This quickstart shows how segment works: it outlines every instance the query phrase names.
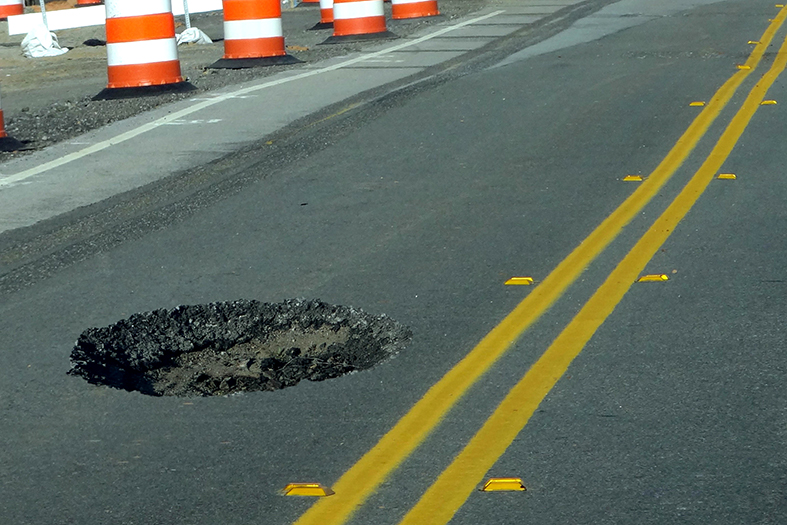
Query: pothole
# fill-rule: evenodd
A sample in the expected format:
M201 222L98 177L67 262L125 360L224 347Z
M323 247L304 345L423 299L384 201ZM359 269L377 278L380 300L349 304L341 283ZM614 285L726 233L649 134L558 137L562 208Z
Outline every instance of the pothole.
M352 307L331 305L317 300L290 300L276 304L253 301L237 301L188 306L137 314L104 328L91 328L81 334L71 354L72 367L68 374L80 376L91 383L129 390L155 396L208 396L277 389L293 386L303 379L319 381L370 368L397 352L411 337L410 330L384 315L374 316Z

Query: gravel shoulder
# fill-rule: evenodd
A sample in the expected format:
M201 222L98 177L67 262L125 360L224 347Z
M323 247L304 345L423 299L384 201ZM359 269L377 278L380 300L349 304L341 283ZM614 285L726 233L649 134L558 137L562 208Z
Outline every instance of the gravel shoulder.
M57 31L60 45L71 50L60 57L29 59L22 56L20 44L25 35L8 36L7 21L0 23L0 86L7 133L24 144L28 151L35 151L116 121L122 120L172 101L192 96L196 93L174 93L124 100L96 101L92 100L106 85L106 47L95 43L106 40L104 26L98 26ZM301 60L303 64L237 70L207 69L209 65L223 56L222 14L218 12L192 15L192 25L199 28L214 40L213 44L179 46L182 74L202 93L275 74L287 68L298 68L332 57L343 56L363 49L363 43L320 45L331 34L331 30L311 30L319 20L319 6L301 6L283 11L282 18L288 53ZM390 21L390 4L386 4L389 29L402 38L431 25L463 17L484 7L490 0L440 0L441 16L403 21ZM25 154L25 150L14 152L0 152L0 162ZM177 32L184 30L183 17L176 17Z

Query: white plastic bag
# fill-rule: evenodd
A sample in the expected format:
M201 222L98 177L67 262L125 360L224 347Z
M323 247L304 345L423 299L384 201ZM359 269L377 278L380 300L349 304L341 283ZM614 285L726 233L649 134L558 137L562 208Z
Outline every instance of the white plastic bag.
M214 42L202 31L195 27L192 27L185 30L181 33L177 35L177 45L192 43L197 44L210 44Z
M23 55L28 58L49 57L62 55L68 51L68 48L61 48L56 35L48 30L43 24L39 24L30 31L23 40L21 44Z

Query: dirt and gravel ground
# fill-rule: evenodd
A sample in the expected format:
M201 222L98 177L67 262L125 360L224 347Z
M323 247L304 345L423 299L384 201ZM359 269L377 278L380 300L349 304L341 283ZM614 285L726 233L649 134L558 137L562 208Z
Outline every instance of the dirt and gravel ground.
M23 142L28 150L36 150L180 98L193 97L195 93L173 93L135 99L100 101L91 100L106 86L106 47L95 42L105 40L104 26L99 26L57 31L61 46L70 48L69 52L58 57L29 59L22 56L20 44L25 35L8 36L7 21L0 23L0 87L8 135ZM221 12L192 15L192 24L203 31L214 40L214 44L179 46L182 73L200 93L270 75L288 68L301 68L303 64L238 70L208 69L209 65L222 57L223 51ZM331 29L315 30L310 29L319 21L319 7L315 5L303 5L290 9L284 9L282 17L288 53L307 64L361 50L364 44L354 43L320 45L331 34ZM426 26L465 16L484 7L490 0L440 0L441 16L403 21L388 20L388 29L402 37L412 34ZM0 152L0 162L22 154L26 152ZM176 19L178 33L185 28L181 16ZM59 7L66 7L77 0L61 1ZM390 4L385 5L390 16Z

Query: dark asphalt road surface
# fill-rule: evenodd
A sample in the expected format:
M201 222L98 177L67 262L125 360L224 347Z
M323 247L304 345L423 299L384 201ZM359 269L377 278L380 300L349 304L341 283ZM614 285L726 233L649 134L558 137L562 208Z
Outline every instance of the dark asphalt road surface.
M779 10L766 0L730 0L662 17L590 42L489 69L513 49L493 50L449 72L297 133L277 148L293 148L292 160L273 170L265 162L266 150L238 153L239 183L209 188L225 176L226 162L207 167L200 188L210 199L184 194L175 212L148 213L105 235L81 262L56 264L65 247L53 246L52 275L0 296L0 411L2 418L0 522L19 524L290 524L298 519L314 501L278 495L289 481L316 481L331 486L534 288L502 285L510 276L529 275L539 282L638 187L620 178L653 171L702 109L688 103L709 99L745 59ZM787 523L785 358L787 184L784 180L787 86L781 76L767 96L780 104L760 107L723 168L738 180L714 181L647 267L647 273L666 273L670 281L634 285L487 475L522 477L528 492L497 494L473 492L451 524L513 523L743 523ZM213 398L157 398L90 385L66 374L73 341L88 327L105 326L139 311L242 298L274 302L291 297L308 297L389 315L413 329L413 341L398 357L367 371L278 391ZM353 524L398 524L701 165L749 91L771 65L787 32L782 26L766 56L673 178L554 306L468 392L426 440L355 514ZM109 207L112 201L56 219L64 231ZM155 186L122 197L144 201Z

